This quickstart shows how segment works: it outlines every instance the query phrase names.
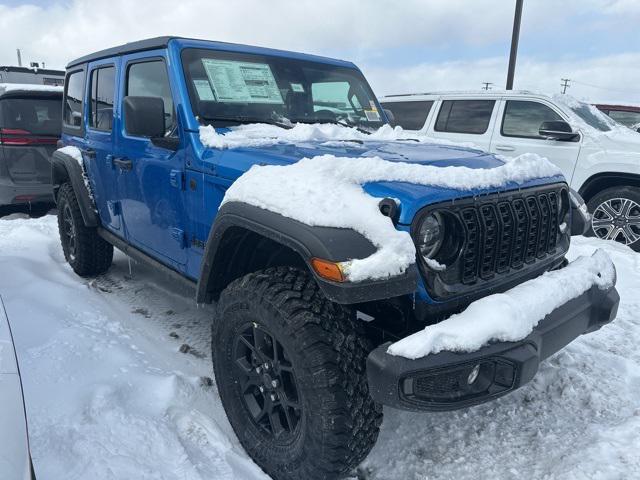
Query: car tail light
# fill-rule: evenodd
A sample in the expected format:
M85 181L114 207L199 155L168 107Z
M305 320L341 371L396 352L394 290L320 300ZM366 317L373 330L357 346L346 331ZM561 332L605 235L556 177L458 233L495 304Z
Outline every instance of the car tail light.
M13 146L42 145L55 145L58 139L54 138L35 135L28 131L21 129L14 129L2 128L0 131L0 144L4 145Z

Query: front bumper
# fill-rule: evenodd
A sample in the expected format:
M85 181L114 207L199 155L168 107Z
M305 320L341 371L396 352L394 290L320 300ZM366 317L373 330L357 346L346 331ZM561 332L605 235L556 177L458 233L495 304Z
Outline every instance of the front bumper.
M593 286L590 290L562 305L544 318L528 337L518 342L499 342L490 344L475 352L463 353L446 351L413 360L387 353L389 343L383 344L371 352L367 360L367 371L370 395L379 403L401 409L417 411L449 411L480 404L506 394L528 383L537 373L540 362L560 350L580 335L595 331L613 320L618 312L619 296L614 286L605 291Z

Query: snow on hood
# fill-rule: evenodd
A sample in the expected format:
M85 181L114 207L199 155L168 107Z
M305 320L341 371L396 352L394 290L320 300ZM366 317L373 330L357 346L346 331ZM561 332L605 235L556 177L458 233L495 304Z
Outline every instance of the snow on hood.
M476 351L491 341L512 342L520 341L529 335L542 319L560 306L579 296L595 285L602 289L607 289L614 285L616 280L616 273L614 265L609 257L604 251L599 249L590 257L580 257L563 269L547 272L541 276L523 283L504 293L491 295L474 302L462 312L391 344L388 349L389 354L414 359L444 351Z
M480 169L458 166L443 167L387 161L377 157L340 157L325 155L303 159L291 165L254 165L229 187L221 204L234 201L242 202L277 213L309 225L354 229L373 243L379 249L368 258L351 260L343 265L346 276L350 281L385 278L402 274L415 262L416 253L413 241L407 232L397 230L389 218L381 214L378 207L379 199L369 195L362 189L365 183L391 181L466 190L500 187L512 182L520 184L532 179L551 177L561 174L560 170L546 159L534 154L524 154L494 168Z
M59 86L54 86L31 84L22 84L4 83L0 83L0 95L12 91L35 91L58 92L63 93L63 87Z
M285 129L275 125L265 124L249 124L231 128L227 133L218 133L214 127L210 125L200 127L199 131L201 143L209 148L222 149L230 149L244 147L259 147L280 144L296 144L304 142L324 142L328 145L334 145L340 142L406 141L476 148L472 143L457 143L407 132L398 126L393 128L389 125L384 125L370 134L364 133L356 128L343 126L338 124L309 124L295 123L291 129Z

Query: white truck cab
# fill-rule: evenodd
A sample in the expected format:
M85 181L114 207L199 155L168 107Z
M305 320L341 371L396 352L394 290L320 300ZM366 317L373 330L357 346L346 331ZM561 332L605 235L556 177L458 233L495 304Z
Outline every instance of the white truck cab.
M549 96L526 91L482 91L478 92L446 92L387 96L380 99L382 106L393 114L393 124L420 134L453 141L472 143L482 150L511 157L530 152L546 157L560 167L570 186L584 197L593 216L591 233L601 238L619 241L640 252L640 134L620 125L590 105L576 100L568 95Z

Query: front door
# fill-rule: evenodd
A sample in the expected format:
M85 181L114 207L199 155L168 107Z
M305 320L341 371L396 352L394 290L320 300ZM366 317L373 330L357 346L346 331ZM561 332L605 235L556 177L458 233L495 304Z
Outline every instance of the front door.
M121 174L123 181L120 187L120 194L124 223L128 241L164 263L181 271L186 261L186 247L184 197L184 152L175 151L154 145L150 139L128 135L126 128L126 119L122 119L119 128L120 136L118 140L117 156L114 160L115 167ZM163 53L145 52L146 56L135 54L122 57L123 73L119 100L121 106L125 96L159 97L164 99L166 132L169 136L175 134L175 116L169 79Z
M500 118L501 124L494 134L491 145L491 152L511 157L531 152L546 158L558 166L570 185L580 149L580 141L559 141L546 139L540 136L538 132L542 123L546 121L567 121L548 105L532 99L533 100L507 100L502 102Z

